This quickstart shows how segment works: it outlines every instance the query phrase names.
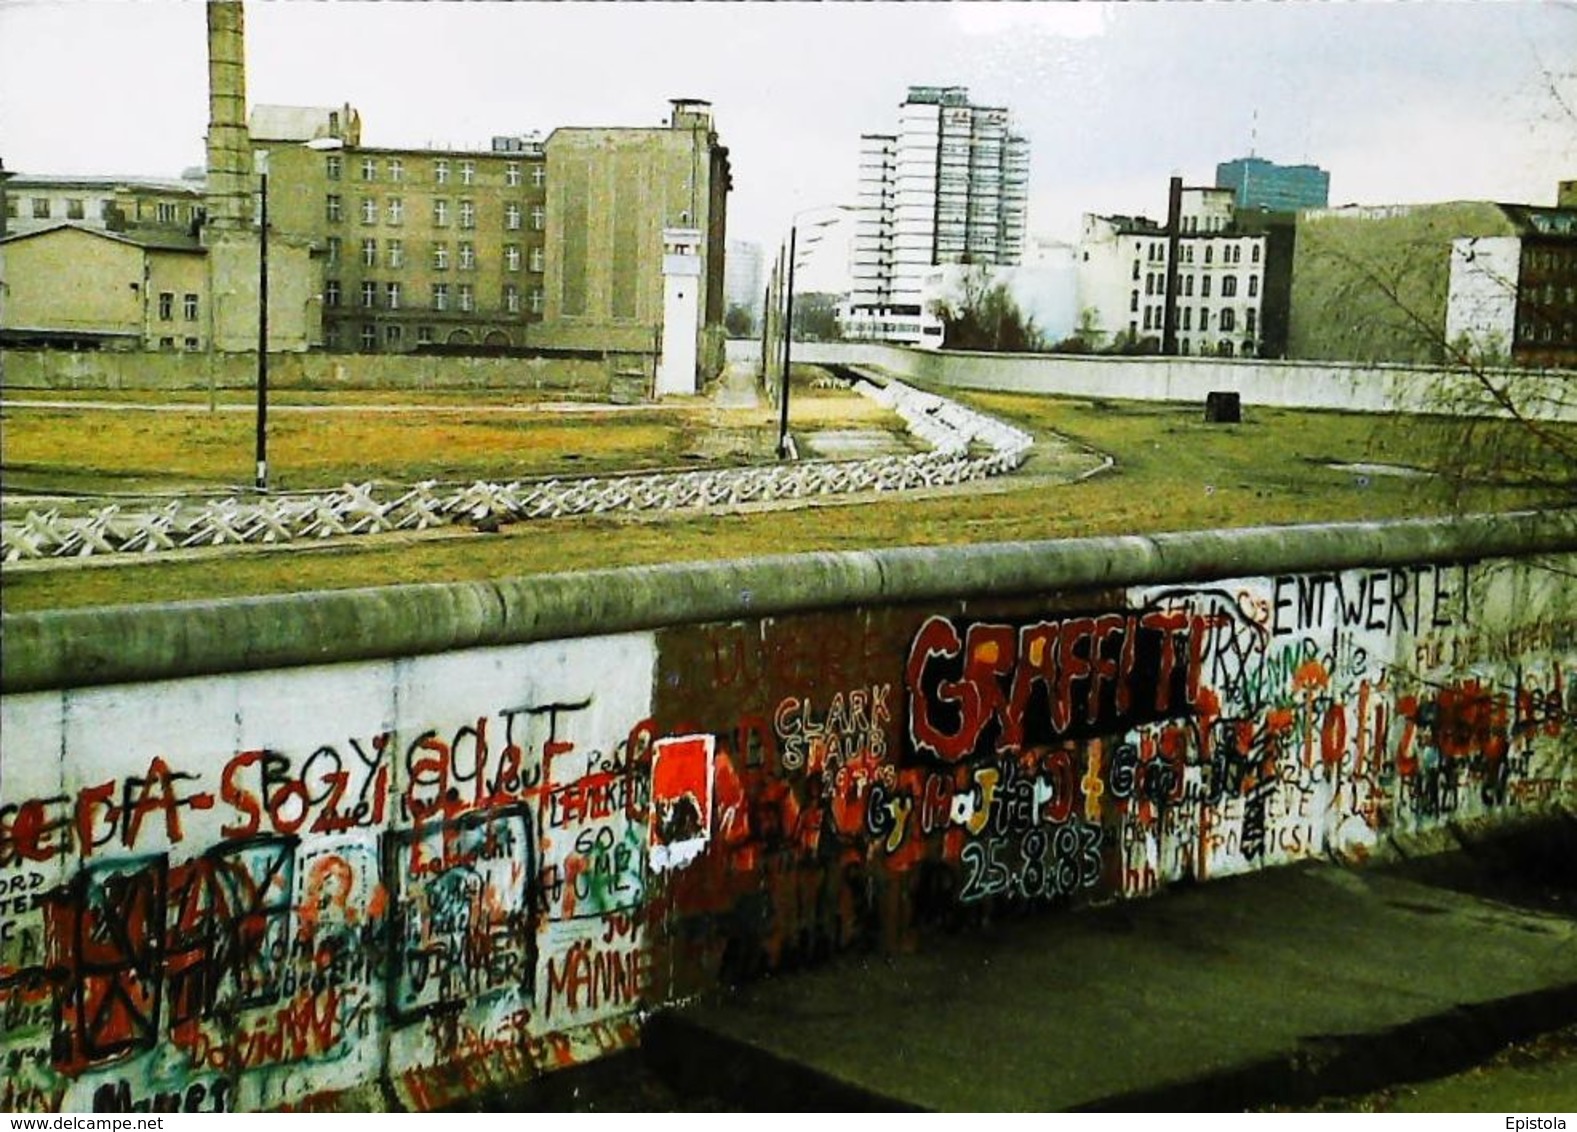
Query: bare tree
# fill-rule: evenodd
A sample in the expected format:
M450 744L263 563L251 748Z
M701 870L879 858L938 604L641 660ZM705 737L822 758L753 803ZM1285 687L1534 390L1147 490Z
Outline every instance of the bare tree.
M953 293L935 302L931 308L944 325L944 348L1009 352L1035 352L1045 349L1044 336L1032 317L1026 316L1004 282L995 280L990 266L975 264L964 271Z

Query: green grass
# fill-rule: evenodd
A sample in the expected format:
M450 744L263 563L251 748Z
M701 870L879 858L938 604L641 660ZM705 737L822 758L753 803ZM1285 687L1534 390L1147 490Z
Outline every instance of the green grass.
M1199 408L990 394L960 398L1039 432L1053 431L1116 457L1116 469L1074 485L1018 476L931 497L883 498L861 504L668 519L610 516L511 524L492 535L453 530L435 539L366 540L330 548L305 546L217 557L0 574L0 603L9 611L230 596L414 582L437 582L760 554L915 545L938 545L1396 517L1523 507L1541 502L1532 490L1479 490L1455 500L1438 481L1353 474L1327 464L1369 462L1412 464L1438 437L1435 423L1329 412L1248 409L1243 425L1206 425ZM497 478L575 467L668 464L719 422L717 411L700 401L683 412L647 411L564 421L558 418L335 414L330 434L295 441L287 417L270 452L283 482L338 483L348 479ZM64 472L90 465L99 476L152 472L237 478L250 452L249 420L180 419L184 414L132 414L151 432L110 436L116 414L83 410L68 431L49 421L57 451L26 450ZM818 394L793 401L796 429L830 425L869 411L863 401ZM776 418L765 406L723 423L771 444ZM17 430L33 412L7 411L4 456L9 487Z

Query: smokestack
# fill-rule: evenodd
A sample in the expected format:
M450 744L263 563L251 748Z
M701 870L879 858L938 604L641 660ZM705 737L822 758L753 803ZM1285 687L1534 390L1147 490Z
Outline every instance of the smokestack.
M207 0L207 18L210 115L207 139L207 221L210 231L217 233L247 229L250 224L252 163L246 117L244 17L242 0Z
M1164 287L1163 330L1161 354L1174 357L1178 351L1177 319L1176 302L1178 290L1181 223L1181 208L1183 185L1181 176L1170 177L1167 228L1167 241L1168 253Z

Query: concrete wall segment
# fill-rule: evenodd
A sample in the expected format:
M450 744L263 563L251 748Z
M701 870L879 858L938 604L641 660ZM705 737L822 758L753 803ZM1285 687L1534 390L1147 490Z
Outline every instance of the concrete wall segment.
M784 557L478 583L6 617L0 745L0 1109L40 1111L439 1108L634 1044L645 1010L848 950L917 947L927 930L1123 898L1303 860L1403 853L1577 806L1577 523L1560 513Z
M955 598L997 597L1108 585L1167 584L1223 577L1577 551L1577 511L1558 511L1380 523L1355 523L933 548L907 548L690 563L469 583L429 584L225 600L0 615L0 692L15 692L435 653L459 648L564 638L815 610Z

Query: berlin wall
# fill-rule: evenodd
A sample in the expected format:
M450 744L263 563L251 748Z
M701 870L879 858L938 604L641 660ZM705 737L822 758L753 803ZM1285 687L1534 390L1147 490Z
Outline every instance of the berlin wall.
M631 1046L645 1010L850 949L923 946L925 930L1018 910L1067 910L1316 857L1360 861L1434 843L1459 823L1516 823L1577 804L1577 515L1559 513L776 558L447 585L5 616L0 762L0 1109L82 1111L433 1107Z
M886 344L854 343L795 343L791 359L798 364L874 365L899 378L937 389L964 389L1084 398L1203 403L1211 392L1238 392L1244 405L1380 413L1444 412L1454 415L1500 415L1504 409L1473 375L1460 369L1416 365L1237 358L1026 354L926 350ZM1494 387L1515 389L1518 408L1527 417L1577 421L1577 405L1570 393L1575 376L1570 370L1486 370L1483 375ZM733 340L728 343L728 360L741 364L759 361L760 341Z

